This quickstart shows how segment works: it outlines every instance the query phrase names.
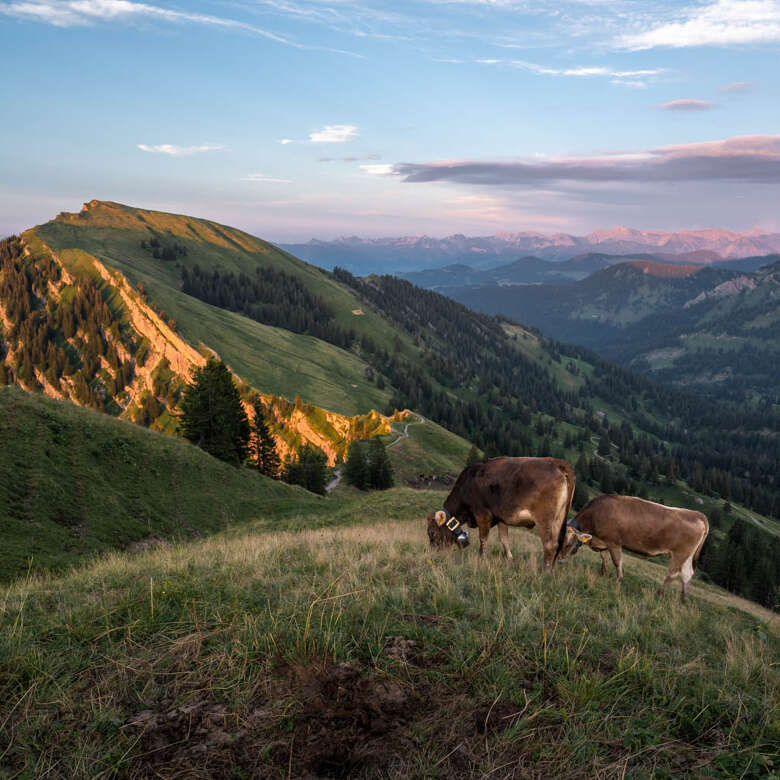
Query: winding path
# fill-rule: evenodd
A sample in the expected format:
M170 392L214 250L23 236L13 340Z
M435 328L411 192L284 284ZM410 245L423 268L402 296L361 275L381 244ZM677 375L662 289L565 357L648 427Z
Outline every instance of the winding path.
M386 450L396 445L401 441L409 437L408 429L410 425L423 424L427 421L421 415L417 421L406 423L403 431L399 433L398 438L386 446ZM342 470L337 468L334 472L334 477L326 486L326 493L331 493L338 485L341 481L342 477Z

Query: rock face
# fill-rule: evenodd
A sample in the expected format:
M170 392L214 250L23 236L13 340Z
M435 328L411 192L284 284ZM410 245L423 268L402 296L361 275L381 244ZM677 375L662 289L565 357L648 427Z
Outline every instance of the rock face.
M0 382L10 382L55 398L67 400L172 433L175 429L178 399L193 370L201 366L216 352L203 344L196 346L183 339L172 322L149 301L142 287L135 288L123 274L84 252L67 250L58 255L31 229L14 244L0 269L13 282L0 286ZM260 398L268 410L268 420L282 459L288 456L301 444L312 444L325 452L330 465L346 452L352 440L390 431L390 419L376 412L351 417L324 410L296 399L295 403L248 386L237 376L249 412L252 399ZM85 204L82 215L89 215L92 204Z

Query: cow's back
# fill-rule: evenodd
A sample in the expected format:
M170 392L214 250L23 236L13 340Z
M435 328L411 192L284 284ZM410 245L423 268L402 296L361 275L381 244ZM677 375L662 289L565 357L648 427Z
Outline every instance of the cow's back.
M573 492L575 477L573 469L566 461L553 458L501 457L467 467L458 478L444 505L451 514L470 515L469 520L473 521L473 516L486 512L491 514L497 521L511 522L511 518L522 508L538 509L548 503L557 506L565 495L568 499Z
M706 518L701 512L667 506L631 496L600 496L589 502L577 516L575 520L580 529L609 544L617 545L633 551L648 555L657 555L689 548L696 549L702 537L702 530L709 530Z

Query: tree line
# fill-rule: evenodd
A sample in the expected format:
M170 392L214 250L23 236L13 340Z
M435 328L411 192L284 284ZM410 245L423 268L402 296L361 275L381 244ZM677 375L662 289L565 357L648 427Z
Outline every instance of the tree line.
M194 369L191 382L183 389L180 402L179 429L184 437L213 456L235 466L247 465L267 476L301 486L312 492L322 494L326 493L327 469L327 457L321 449L308 443L301 446L282 464L268 421L269 411L259 398L252 403L252 417L251 422L241 401L241 394L228 368L223 362L212 358L204 366ZM356 486L362 488L385 489L393 485L392 469L383 444L375 437L369 445L370 453L364 465L365 475ZM363 441L357 447L354 443L350 449L352 464L345 467L353 470L357 458L362 456Z

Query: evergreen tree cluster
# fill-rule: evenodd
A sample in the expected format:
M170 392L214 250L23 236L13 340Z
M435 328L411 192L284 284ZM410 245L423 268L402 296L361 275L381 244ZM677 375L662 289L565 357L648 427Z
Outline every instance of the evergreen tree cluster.
M134 370L132 360L121 360L119 348L133 349L130 333L123 332L96 282L89 278L78 278L57 297L51 296L51 286L61 283L61 270L49 253L25 252L23 244L15 236L0 242L0 299L11 322L6 338L15 355L15 366L4 369L5 381L18 381L31 388L39 389L38 375L42 374L55 389L65 391L61 379L71 378L74 398L84 405L104 411L119 412L113 399L132 381ZM103 361L107 362L110 370L103 369Z
M327 468L327 457L323 451L311 444L305 444L298 449L296 454L290 457L283 466L282 479L287 483L301 486L312 492L325 495L326 490Z
M141 241L141 248L148 252L156 259L161 259L165 261L172 262L181 257L187 256L187 250L185 246L174 241L167 244L161 242L159 238L155 236L148 241L144 240Z
M242 404L239 391L228 368L223 362L212 358L203 366L193 370L192 381L183 391L180 403L180 431L184 437L218 459L239 466L247 459L251 432L250 425Z
M280 327L299 333L311 335L345 349L349 349L355 338L354 332L345 330L335 322L332 311L322 299L312 293L293 275L268 267L257 267L254 276L217 270L205 271L195 264L192 269L181 268L182 289L185 293L218 307L239 313L264 324Z
M780 609L780 538L766 533L742 519L736 519L720 543L715 535L711 532L701 554L699 565L712 579L716 584L772 609ZM710 516L711 528L715 525Z
M350 446L347 459L344 466L344 477L345 481L361 490L383 490L393 487L394 479L392 465L383 442L378 437L374 437L368 441L355 441Z

